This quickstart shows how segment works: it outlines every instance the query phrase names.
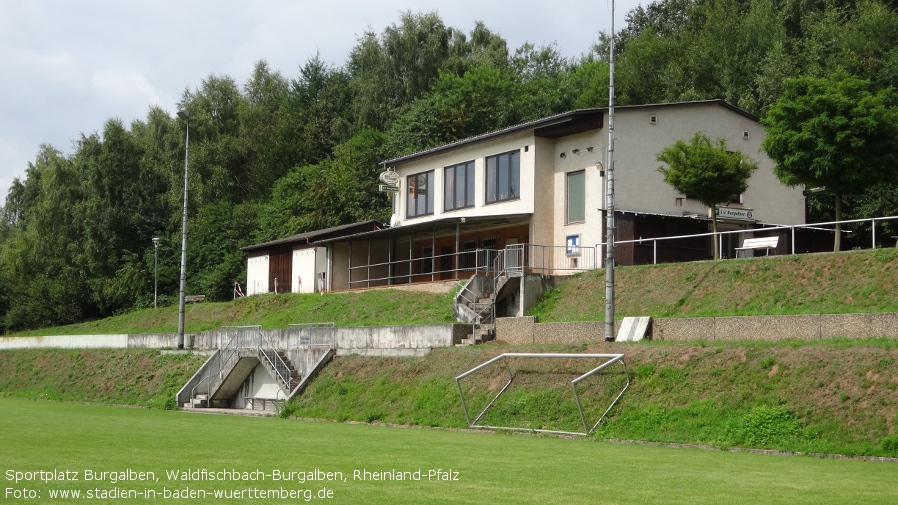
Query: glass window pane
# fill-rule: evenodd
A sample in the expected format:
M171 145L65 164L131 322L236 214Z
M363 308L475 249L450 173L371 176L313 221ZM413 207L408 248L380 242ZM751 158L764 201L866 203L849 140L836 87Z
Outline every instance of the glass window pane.
M426 214L433 214L434 210L434 199L432 195L433 182L434 172L432 171L425 174L428 190L426 196Z
M475 175L474 163L472 162L468 164L466 171L467 172L466 179L466 192L465 205L471 207L469 206L474 206Z
M567 174L567 223L581 222L585 221L585 171L580 171Z
M498 162L499 162L498 173L498 180L499 200L505 200L509 198L509 192L510 188L509 179L509 157L504 155L499 157Z
M520 160L520 153L516 151L511 153L510 154L510 165L509 186L510 184L509 193L509 198L519 198Z
M487 158L487 187L486 198L487 202L495 202L497 199L497 183L496 179L497 173L497 157Z

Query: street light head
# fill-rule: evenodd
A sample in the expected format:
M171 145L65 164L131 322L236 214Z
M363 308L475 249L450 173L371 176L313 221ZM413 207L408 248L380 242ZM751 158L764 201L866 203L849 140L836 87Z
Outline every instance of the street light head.
M180 118L186 121L191 117L191 114L189 110L185 109L178 111L177 114Z
M152 241L154 244L154 246L158 246L160 240L159 237L154 237L153 236Z

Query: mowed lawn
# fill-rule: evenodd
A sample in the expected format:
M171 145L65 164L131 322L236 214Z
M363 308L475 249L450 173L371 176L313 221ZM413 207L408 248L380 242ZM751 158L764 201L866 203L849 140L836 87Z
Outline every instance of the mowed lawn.
M212 415L0 398L0 470L3 482L2 503L83 503L86 495L114 497L91 502L140 504L167 501L182 503L305 503L305 490L312 492L311 501L334 504L441 504L464 503L517 504L753 504L898 503L898 464L602 443L593 441L473 432ZM234 477L238 480L177 481L166 475L168 471ZM420 469L421 480L369 480L395 471L416 478ZM80 499L51 498L59 489L82 492ZM42 482L65 474L81 480ZM215 497L214 492L236 494L237 498ZM368 472L368 480L355 479L356 473ZM279 475L293 480L274 480ZM128 498L125 493L142 493Z

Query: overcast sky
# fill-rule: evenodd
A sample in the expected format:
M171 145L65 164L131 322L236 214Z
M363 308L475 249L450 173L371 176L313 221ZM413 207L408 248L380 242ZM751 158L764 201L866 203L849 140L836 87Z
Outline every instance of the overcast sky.
M445 24L469 33L478 19L506 40L511 51L528 41L540 46L555 42L563 56L574 57L586 53L601 33L611 29L611 1L539 0L255 0L0 0L0 64L4 69L0 89L0 206L14 177L23 179L29 162L33 162L41 143L46 143L69 155L79 135L100 131L108 118L120 118L126 126L136 119L145 119L150 106L155 104L174 114L177 102L186 87L194 91L209 74L230 76L243 86L257 61L265 59L271 68L290 80L299 76L299 68L316 53L333 66L343 66L360 36L370 29L379 35L390 24L398 23L401 11L437 11ZM646 0L616 0L615 5L615 30L622 28L625 13Z

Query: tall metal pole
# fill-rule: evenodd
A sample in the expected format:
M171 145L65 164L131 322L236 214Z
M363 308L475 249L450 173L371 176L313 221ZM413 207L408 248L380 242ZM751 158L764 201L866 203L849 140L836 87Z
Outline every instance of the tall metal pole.
M157 308L158 290L158 249L159 237L153 237L152 239L154 246L154 309Z
M608 128L609 132L607 169L606 174L606 248L605 271L605 299L606 303L605 318L605 341L614 341L615 297L615 246L614 242L615 232L614 179L614 96L614 68L615 60L614 39L615 35L614 24L614 0L612 0L611 5L610 67L609 96L609 115Z
M185 309L186 267L187 239L188 177L189 134L189 124L190 112L186 109L178 112L178 116L185 121L186 126L185 149L184 178L183 205L182 228L182 241L181 254L180 277L179 308L178 333L178 349L184 349Z

